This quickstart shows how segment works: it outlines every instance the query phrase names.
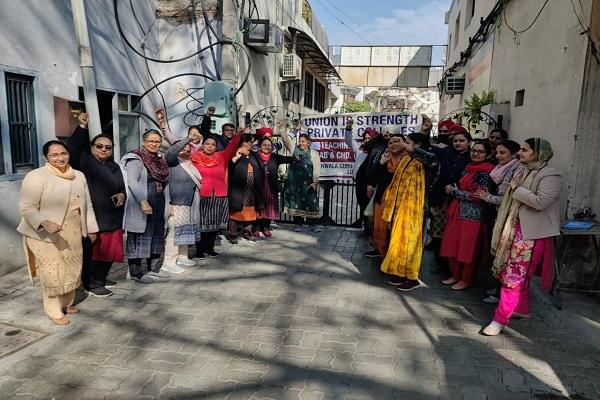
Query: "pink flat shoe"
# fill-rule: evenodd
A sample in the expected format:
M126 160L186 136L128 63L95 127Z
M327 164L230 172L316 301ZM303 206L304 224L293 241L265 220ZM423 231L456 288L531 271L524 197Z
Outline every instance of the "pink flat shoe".
M450 289L457 290L463 290L467 288L471 285L463 281L459 281L450 287L452 288Z
M458 282L458 280L451 277L447 279L441 281L442 284L447 285L453 285Z

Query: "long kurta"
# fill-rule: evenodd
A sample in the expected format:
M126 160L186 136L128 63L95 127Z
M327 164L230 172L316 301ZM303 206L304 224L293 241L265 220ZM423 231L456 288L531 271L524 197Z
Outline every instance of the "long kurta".
M425 170L421 162L409 156L405 156L400 161L395 171L393 180L386 192L383 204L383 221L392 225L389 247L381 266L381 271L385 273L414 280L418 280L423 248L423 223L426 185L425 184Z
M27 237L25 241L27 248L33 255L35 261L36 271L39 276L43 292L47 296L58 296L72 292L79 286L83 260L82 237L81 220L79 200L71 193L68 209L56 242L47 242Z

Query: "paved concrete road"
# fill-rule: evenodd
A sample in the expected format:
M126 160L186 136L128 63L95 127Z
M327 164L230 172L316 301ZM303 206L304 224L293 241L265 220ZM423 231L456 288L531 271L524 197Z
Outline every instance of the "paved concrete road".
M494 308L480 302L481 288L455 293L437 283L438 277L429 275L425 265L423 279L429 286L402 295L386 284L374 265L362 255L367 246L352 230L329 229L317 235L295 234L286 228L275 230L274 239L222 248L222 258L208 260L167 282L144 285L121 279L113 297L105 299L89 298L80 305L82 312L74 316L69 327L53 327L43 314L39 287L30 287L22 270L0 280L0 321L46 330L50 336L0 360L0 398L13 399L205 399L511 399L556 398L575 393L586 399L600 399L600 306L586 297L564 296L565 310L559 311L536 296L532 321L515 321L510 330L498 338L486 338L476 333L489 319ZM562 396L542 397L542 393ZM121 266L118 277L125 276Z

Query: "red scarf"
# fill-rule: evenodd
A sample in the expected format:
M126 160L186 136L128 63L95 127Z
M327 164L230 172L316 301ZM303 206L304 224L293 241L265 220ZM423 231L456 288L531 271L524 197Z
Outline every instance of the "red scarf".
M487 161L482 161L484 162L480 162L476 163L472 162L467 165L465 169L466 172L490 172L494 169L494 165L491 163Z
M134 150L133 149L132 153L137 155L141 160L143 164L147 170L150 176L156 181L162 184L166 183L169 176L169 170L166 162L163 156L157 153L155 154L150 153L144 149Z
M207 168L211 168L216 166L220 164L221 158L216 151L209 155L200 150L200 151L190 155L190 159L193 163L197 164L202 167Z
M258 154L262 161L266 164L270 160L271 156L272 153L265 153L261 151L258 151Z

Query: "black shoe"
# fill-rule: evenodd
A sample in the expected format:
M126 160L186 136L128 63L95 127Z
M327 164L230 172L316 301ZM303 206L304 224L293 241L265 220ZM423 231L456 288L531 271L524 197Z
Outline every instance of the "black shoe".
M399 286L407 282L408 280L407 278L395 276L391 276L388 280L387 282L392 285L397 286Z
M207 253L209 256L214 258L219 257L220 253L214 252L216 251L210 251L212 252L207 252Z
M206 258L205 257L205 254L203 253L197 253L195 258L202 259Z
M113 288L117 286L117 282L115 281L109 280L107 279L106 278L104 287L108 289Z
M108 297L114 294L113 293L113 292L109 290L104 287L100 287L98 288L94 288L87 291L93 296L98 297Z
M235 238L230 238L229 237L228 242L233 245L237 245L238 244L238 240Z
M381 256L377 250L373 250L365 253L365 256L371 258L380 258Z

